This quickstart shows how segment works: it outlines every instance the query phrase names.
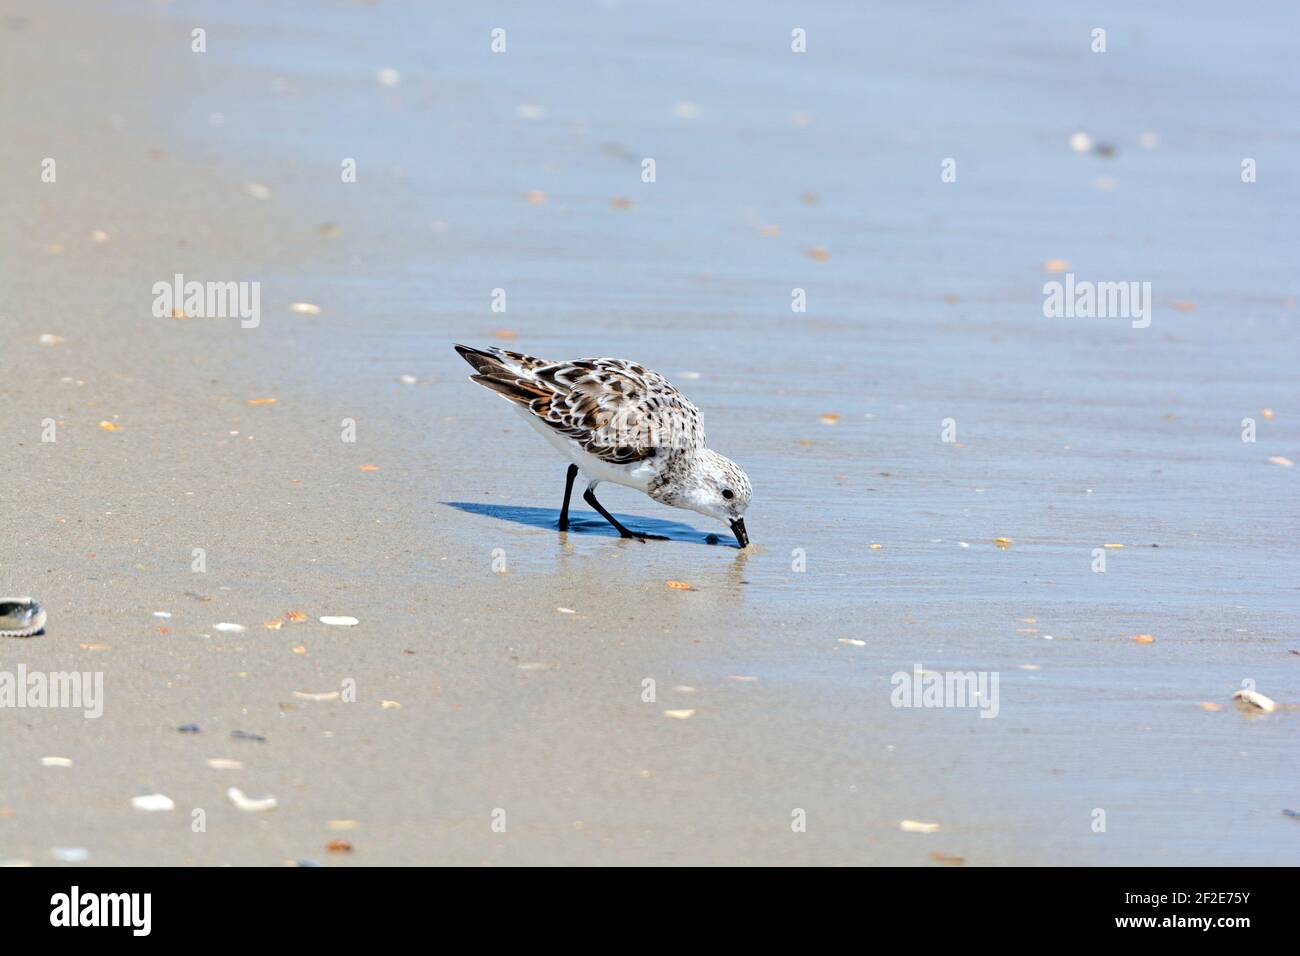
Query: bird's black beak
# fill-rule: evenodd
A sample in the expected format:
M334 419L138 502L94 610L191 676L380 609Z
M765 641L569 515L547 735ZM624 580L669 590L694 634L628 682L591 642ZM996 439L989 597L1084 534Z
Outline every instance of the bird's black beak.
M742 518L738 518L730 523L730 527L738 542L740 548L742 549L747 547L749 543L748 535Z

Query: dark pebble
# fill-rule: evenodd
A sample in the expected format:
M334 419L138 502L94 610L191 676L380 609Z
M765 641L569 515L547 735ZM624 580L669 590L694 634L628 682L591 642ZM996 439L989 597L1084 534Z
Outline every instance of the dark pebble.
M231 737L234 739L247 740L257 742L265 742L266 738L261 735L240 730L236 730L231 732Z
M178 727L177 730L182 733L199 733L200 729L199 725L191 723L187 723Z

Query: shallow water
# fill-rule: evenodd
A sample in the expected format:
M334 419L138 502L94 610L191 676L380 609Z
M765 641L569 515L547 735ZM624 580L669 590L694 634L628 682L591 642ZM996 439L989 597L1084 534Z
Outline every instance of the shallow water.
M423 792L467 813L509 790L606 833L600 846L548 831L519 860L922 862L936 848L982 863L1294 863L1297 855L1295 709L1251 719L1227 700L1246 678L1283 704L1300 704L1296 472L1267 458L1300 456L1296 275L1300 174L1286 159L1298 143L1291 7L1248 19L1203 4L1101 5L1079 15L1017 4L830 7L811 12L754 4L436 8L210 4L155 14L160 24L209 23L212 76L158 123L231 176L267 184L302 229L337 222L339 238L291 246L261 274L268 315L248 363L316 402L323 420L354 415L385 462L384 545L400 557L375 570L374 610L454 593L472 609L438 623L451 647L474 638L513 660L558 659L563 681L510 706L489 702L519 678L480 683L477 705L504 709L453 741L422 724L409 744L441 769ZM496 399L469 383L451 342L503 345L546 357L627 356L662 371L703 409L711 446L741 462L754 482L750 552L694 546L724 529L614 488L601 497L626 524L673 534L669 544L610 541L596 517L565 537L547 528L562 495L564 463ZM679 740L619 754L615 736L568 723L566 700L621 726L628 690L647 673L696 687L665 707L705 700ZM1082 278L1152 282L1153 321L1043 318L1044 261L1057 257ZM891 676L914 666L1000 674L1000 712L890 707ZM682 774L638 799L591 768L651 754ZM897 831L900 818L943 821L943 842ZM809 807L806 845L785 845L791 806ZM1076 129L1116 148L1113 158L1070 151ZM285 303L322 302L319 320L288 315ZM1109 53L1088 52L1092 26L1108 28ZM508 53L490 54L488 30L507 27ZM809 53L789 53L791 27L808 29ZM340 158L357 158L359 182L339 183ZM1258 160L1259 182L1239 181L1241 157ZM660 594L665 579L688 580L698 592ZM373 502L363 491L340 506L362 516ZM490 571L496 548L509 556L508 581ZM943 158L957 158L957 182L939 181ZM1258 419L1258 442L1240 441L1245 416ZM641 158L656 159L657 182L640 181ZM808 312L791 312L793 288L807 290ZM376 83L379 68L400 70L400 85ZM420 818L394 809L394 835ZM509 297L505 314L489 308L496 288ZM1107 810L1107 832L1092 831L1095 808Z

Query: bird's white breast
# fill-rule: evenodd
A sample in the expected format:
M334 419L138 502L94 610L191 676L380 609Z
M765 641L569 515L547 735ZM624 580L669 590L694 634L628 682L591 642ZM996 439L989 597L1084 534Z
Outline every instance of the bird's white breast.
M662 459L658 457L622 465L608 463L590 454L577 443L548 425L527 409L515 405L516 410L566 458L577 464L582 473L592 482L607 481L630 487L645 493L658 472L657 463Z

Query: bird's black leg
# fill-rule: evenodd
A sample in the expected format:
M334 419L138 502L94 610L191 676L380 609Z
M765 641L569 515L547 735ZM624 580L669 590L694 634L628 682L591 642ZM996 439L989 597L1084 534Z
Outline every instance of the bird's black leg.
M567 531L569 522L568 519L568 514L571 492L574 482L579 470L577 464L570 464L567 470L566 485L563 503L557 528L561 531Z
M608 521L619 533L622 538L637 538L644 541L648 539L663 540L669 540L664 536L633 532L628 529L623 525L599 503L594 494L593 490L589 487L583 495L585 501L589 504Z

